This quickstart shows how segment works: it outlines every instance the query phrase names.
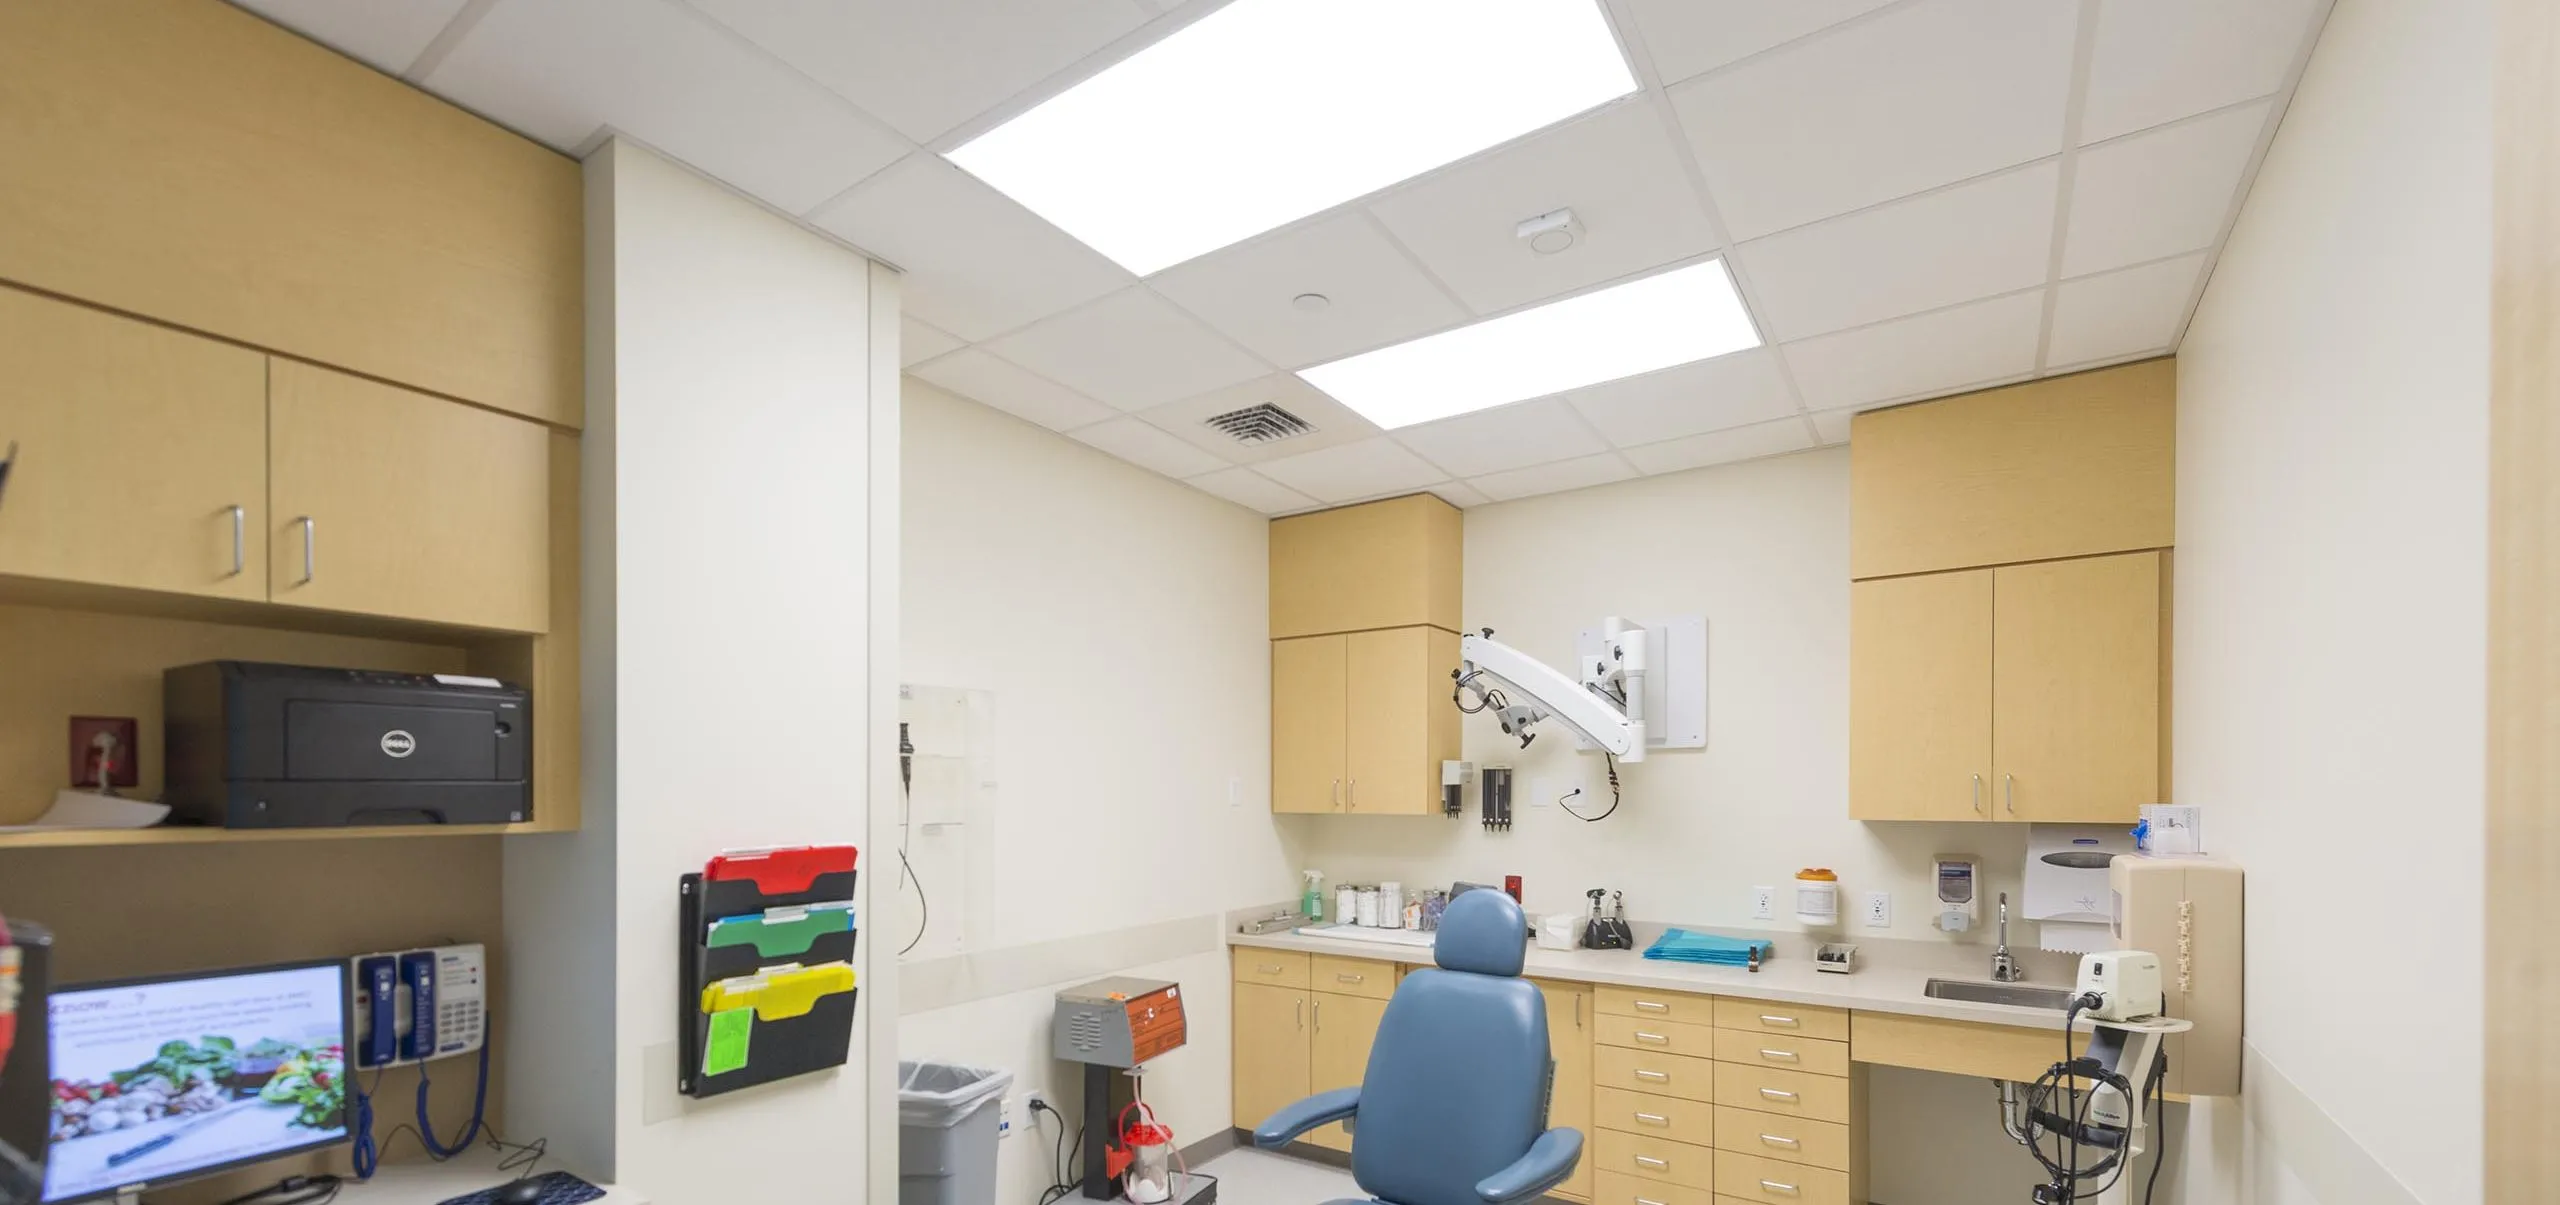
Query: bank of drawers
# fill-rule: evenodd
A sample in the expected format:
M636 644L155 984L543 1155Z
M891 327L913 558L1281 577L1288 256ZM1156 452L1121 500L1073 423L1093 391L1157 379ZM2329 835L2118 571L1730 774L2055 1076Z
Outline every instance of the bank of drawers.
M1803 1205L1849 1205L1857 1145L1852 1134L1854 1099L1846 1010L1603 986L1597 989L1593 1158L1596 1205L1730 1205L1774 1201Z

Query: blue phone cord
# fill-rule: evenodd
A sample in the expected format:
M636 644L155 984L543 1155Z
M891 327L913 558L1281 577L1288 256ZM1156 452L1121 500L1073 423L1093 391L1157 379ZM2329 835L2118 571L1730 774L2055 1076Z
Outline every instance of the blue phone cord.
M374 1175L379 1163L379 1153L372 1131L372 1091L379 1088L382 1072L377 1068L371 1089L357 1087L352 1076L347 1082L354 1100L352 1161L354 1171L360 1181L368 1180Z
M482 1131L489 1075L490 1049L489 1034L484 1028L482 1048L480 1052L473 1111L469 1124L454 1144L449 1147L442 1145L434 1134L428 1110L429 1093L431 1086L424 1063L419 1064L420 1081L417 1096L417 1121L421 1142L432 1156L441 1162L467 1152Z

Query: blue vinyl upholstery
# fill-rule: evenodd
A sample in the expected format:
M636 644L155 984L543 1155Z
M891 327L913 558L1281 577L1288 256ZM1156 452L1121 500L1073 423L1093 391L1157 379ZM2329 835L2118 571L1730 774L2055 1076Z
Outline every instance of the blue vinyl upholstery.
M1256 1145L1276 1147L1323 1123L1353 1118L1352 1172L1360 1187L1388 1205L1497 1205L1530 1200L1565 1180L1578 1161L1583 1137L1576 1131L1545 1128L1552 1071L1543 999L1536 987L1521 978L1526 926L1518 904L1499 892L1475 890L1450 903L1434 946L1438 969L1412 972L1403 979L1384 1014L1361 1087L1321 1094L1283 1110L1256 1130Z

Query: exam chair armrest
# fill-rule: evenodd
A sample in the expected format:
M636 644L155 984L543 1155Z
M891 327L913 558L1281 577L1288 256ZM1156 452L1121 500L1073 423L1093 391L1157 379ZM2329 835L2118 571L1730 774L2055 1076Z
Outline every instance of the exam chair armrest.
M1357 1112L1362 1089L1355 1086L1317 1094L1284 1107L1260 1125L1253 1134L1256 1147L1278 1148L1320 1126L1349 1119Z
M1582 1133L1571 1128L1556 1128L1544 1132L1520 1159L1475 1185L1476 1194L1488 1205L1502 1205L1534 1199L1569 1178L1578 1162L1584 1143Z

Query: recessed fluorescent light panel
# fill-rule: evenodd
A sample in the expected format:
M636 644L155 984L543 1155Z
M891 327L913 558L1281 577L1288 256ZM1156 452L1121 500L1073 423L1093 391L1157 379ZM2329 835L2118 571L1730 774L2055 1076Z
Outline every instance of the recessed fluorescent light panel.
M1297 375L1384 429L1400 428L1757 347L1760 341L1720 258L1303 370Z
M953 162L1141 276L1395 183L1635 91L1633 78L1596 0L1237 0L950 153Z

